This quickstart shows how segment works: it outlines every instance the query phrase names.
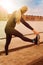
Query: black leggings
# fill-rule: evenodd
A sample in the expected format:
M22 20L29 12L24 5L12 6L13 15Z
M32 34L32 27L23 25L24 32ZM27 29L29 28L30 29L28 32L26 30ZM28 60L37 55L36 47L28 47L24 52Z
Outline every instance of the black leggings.
M10 34L6 34L6 39L5 50L7 54L8 52L8 47L10 43L12 36L13 35L20 38L25 41L29 42L33 42L31 41L33 40L26 37L18 31L14 29L11 29Z

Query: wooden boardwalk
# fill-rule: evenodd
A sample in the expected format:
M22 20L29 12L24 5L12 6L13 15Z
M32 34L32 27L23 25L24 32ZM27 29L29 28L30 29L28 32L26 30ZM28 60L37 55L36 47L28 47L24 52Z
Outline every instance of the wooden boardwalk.
M43 65L43 43L40 43L38 46L33 44L29 42L25 42L18 38L13 38L9 47L9 55L7 57L5 54L3 51L4 51L5 39L0 41L1 44L0 49L0 65ZM41 34L40 35L41 38L40 41L43 41L43 33ZM29 36L26 37L32 38L35 36L33 35ZM2 45L2 43L3 43L3 44Z

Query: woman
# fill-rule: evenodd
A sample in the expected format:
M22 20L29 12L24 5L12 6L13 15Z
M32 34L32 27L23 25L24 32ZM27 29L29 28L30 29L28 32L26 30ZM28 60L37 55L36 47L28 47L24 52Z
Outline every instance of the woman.
M8 47L10 43L12 36L13 35L18 37L25 41L30 42L34 42L32 43L38 44L39 40L38 36L39 37L38 33L39 34L37 31L36 31L26 22L25 21L23 18L24 13L28 10L27 6L24 6L17 11L13 12L13 13L9 19L7 23L5 28L6 38L5 51L6 55L8 55ZM31 30L36 34L36 38L34 39L30 39L26 37L24 37L22 33L21 33L15 29L16 25L16 23L20 23L20 22L25 25L25 26Z

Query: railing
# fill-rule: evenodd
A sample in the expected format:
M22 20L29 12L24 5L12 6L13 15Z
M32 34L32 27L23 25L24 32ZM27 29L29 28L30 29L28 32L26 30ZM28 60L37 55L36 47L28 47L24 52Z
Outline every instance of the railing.
M26 34L23 36L34 35L34 33L33 33L29 33L31 34ZM0 40L6 39L6 37L2 38L0 38ZM39 32L39 33L43 33L43 32ZM14 38L16 36L11 37Z

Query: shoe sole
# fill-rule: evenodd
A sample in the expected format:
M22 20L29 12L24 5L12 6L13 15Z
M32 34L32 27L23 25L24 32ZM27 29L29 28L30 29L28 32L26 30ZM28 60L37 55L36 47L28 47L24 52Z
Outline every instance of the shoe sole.
M39 45L40 41L40 37L41 36L37 35L37 45Z

